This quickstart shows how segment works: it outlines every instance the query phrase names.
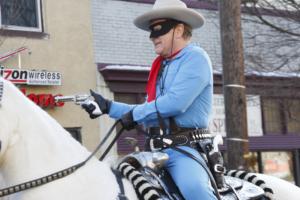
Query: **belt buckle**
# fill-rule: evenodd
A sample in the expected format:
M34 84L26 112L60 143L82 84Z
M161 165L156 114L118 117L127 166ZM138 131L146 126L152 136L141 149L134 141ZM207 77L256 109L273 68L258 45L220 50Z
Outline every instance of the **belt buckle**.
M165 138L159 139L161 138L151 138L149 142L149 144L151 151L157 151L162 150L162 149L167 147L171 145L173 142L171 139ZM156 140L161 140L162 142L162 146L158 148L155 147L154 142Z
M163 148L155 148L154 146L154 142L155 138L151 138L149 141L149 144L151 151L159 151Z
M223 165L219 164L215 164L214 167L214 171L218 173L225 173L225 167Z

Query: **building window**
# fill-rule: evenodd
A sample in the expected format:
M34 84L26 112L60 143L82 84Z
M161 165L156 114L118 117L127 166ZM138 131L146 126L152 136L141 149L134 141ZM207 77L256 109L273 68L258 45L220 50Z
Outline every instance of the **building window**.
M276 134L280 134L284 132L283 124L283 120L282 109L281 111L282 105L281 107L282 102L278 99L264 99L263 102L263 108L264 120L264 124L265 132L267 133Z
M274 176L290 182L294 184L296 183L295 170L298 170L295 164L294 158L295 154L291 151L259 151L255 152L249 152L248 163L249 164L248 169L250 172L261 173L268 175ZM223 154L224 158L228 163L227 155L228 157L228 152L224 152ZM226 167L227 163L225 163Z
M144 149L145 135L144 129L143 126L139 125L134 129L129 131L124 131L121 135L117 142L118 150L119 155L124 155L133 152L133 147L127 143L125 138L128 137L134 138L137 140L139 148L142 150ZM119 102L121 102L131 104L139 104L144 102L145 98L145 94L141 94L137 93L136 94L132 93L115 93L114 99ZM117 126L117 131L121 130L121 125Z
M23 31L27 31L42 32L42 23L41 4L41 0L0 0L1 12L0 18L1 22L1 29L12 30Z
M64 129L67 130L71 135L71 136L79 142L82 143L81 128L82 127L68 127Z
M287 124L288 132L291 133L296 133L300 134L300 100L289 100L287 103L287 111L286 115L287 119Z
M264 124L264 128L266 133L271 134L278 134L295 133L300 134L300 100L298 99L287 99L265 98L263 101Z
M262 152L262 163L263 169L262 173L269 175L270 175L283 179L292 183L295 183L294 176L293 160L293 156L292 152L284 151L272 152Z

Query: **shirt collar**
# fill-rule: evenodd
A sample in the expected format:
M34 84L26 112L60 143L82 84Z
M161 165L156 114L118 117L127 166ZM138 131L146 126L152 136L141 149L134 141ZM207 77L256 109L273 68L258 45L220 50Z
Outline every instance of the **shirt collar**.
M192 48L193 45L191 44L189 44L186 46L173 58L171 59L174 60L179 59L181 57L191 48Z

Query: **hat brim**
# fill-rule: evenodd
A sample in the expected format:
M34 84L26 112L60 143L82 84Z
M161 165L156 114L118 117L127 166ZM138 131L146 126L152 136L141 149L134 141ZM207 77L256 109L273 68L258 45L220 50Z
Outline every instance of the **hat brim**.
M191 9L187 8L179 8L173 7L175 8L164 8L152 10L137 17L134 21L135 26L136 26L141 29L146 31L150 31L149 27L150 23L150 21L157 19L173 19L184 22L185 23L189 25L194 29L199 28L204 24L204 17L199 13Z

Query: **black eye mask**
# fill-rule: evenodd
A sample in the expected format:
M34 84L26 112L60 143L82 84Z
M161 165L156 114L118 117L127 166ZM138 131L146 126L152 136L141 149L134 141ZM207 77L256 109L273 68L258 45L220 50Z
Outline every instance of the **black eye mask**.
M156 38L163 35L167 33L178 24L182 22L180 22L175 20L167 20L165 21L159 22L152 25L148 28L151 30L150 36L148 37L152 38Z

